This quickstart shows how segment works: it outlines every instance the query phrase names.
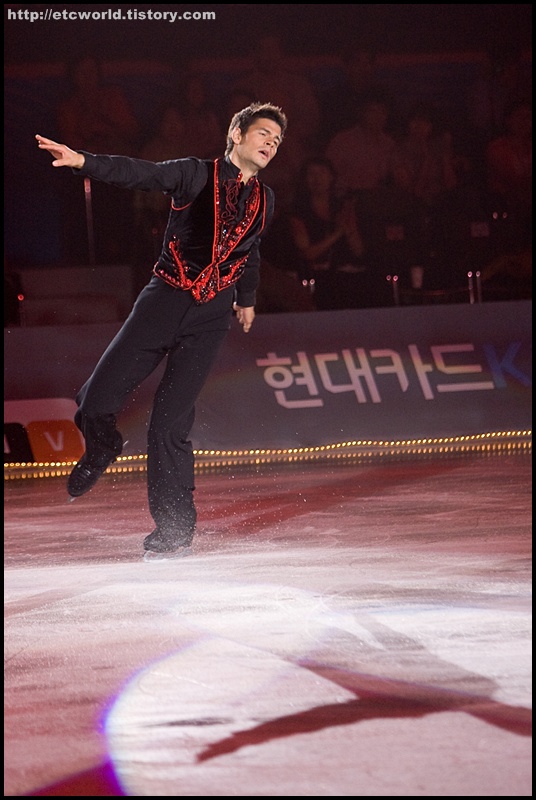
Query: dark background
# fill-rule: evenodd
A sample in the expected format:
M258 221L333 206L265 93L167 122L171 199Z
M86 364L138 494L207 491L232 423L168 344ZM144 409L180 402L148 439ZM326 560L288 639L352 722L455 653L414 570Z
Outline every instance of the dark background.
M532 47L532 4L159 4L110 5L106 4L5 4L4 9L59 10L87 10L126 9L162 11L215 11L217 20L180 22L154 21L74 21L36 22L9 20L5 10L5 64L74 58L88 53L108 58L166 58L178 64L185 58L214 55L222 57L241 56L250 46L251 39L263 33L277 33L296 55L335 54L349 42L383 52L405 53L477 50L493 46L498 41L512 39L524 47Z
M201 70L212 101L216 104L224 98L228 69L251 54L256 39L264 34L277 34L286 53L302 66L319 89L334 78L333 68L321 61L341 59L348 46L394 56L389 68L389 79L401 103L420 97L439 103L461 140L466 89L481 54L512 48L524 52L526 65L531 68L532 4L176 4L162 5L4 4L4 123L5 137L4 160L4 259L9 269L53 265L65 259L62 240L63 221L71 211L63 197L66 175L50 168L50 159L35 147L35 133L57 139L56 108L71 90L68 74L71 65L89 54L108 67L110 79L124 90L148 137L153 130L157 104L175 88L185 69ZM8 9L19 11L91 11L122 10L163 12L214 11L216 20L182 21L75 20L37 21L8 19Z

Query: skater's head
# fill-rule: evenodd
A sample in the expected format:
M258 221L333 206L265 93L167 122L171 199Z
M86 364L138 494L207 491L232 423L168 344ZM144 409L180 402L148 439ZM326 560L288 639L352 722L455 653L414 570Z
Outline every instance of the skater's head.
M239 168L244 175L249 177L267 166L276 154L285 134L287 126L287 118L281 108L270 103L254 103L235 113L229 125L225 155Z

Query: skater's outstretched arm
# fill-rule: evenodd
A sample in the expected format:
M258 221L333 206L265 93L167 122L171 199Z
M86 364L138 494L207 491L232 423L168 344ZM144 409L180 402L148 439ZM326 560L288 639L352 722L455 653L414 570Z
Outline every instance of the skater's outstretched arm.
M64 145L39 135L35 136L39 148L50 152L54 159L51 166L60 167L64 166L79 169L83 167L85 162L85 158L83 154L77 152Z

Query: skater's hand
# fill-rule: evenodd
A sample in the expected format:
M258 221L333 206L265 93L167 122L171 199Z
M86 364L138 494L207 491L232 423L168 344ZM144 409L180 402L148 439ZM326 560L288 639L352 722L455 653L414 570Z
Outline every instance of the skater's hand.
M49 151L55 160L51 164L55 167L60 167L64 166L79 169L83 167L85 162L85 157L81 154L64 145L39 135L34 136L38 143L38 148Z
M238 322L242 325L244 333L248 333L252 325L253 321L255 317L255 311L254 307L243 307L236 304L238 303L233 303L233 310L235 311Z

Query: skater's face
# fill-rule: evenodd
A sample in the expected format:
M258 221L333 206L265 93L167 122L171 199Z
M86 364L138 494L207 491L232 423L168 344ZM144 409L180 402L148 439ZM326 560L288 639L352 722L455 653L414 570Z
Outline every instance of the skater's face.
M246 182L254 174L266 167L275 156L282 139L282 132L280 126L272 120L267 118L260 118L255 120L244 134L238 127L233 130L232 135L234 145L231 155L231 160L241 171Z

